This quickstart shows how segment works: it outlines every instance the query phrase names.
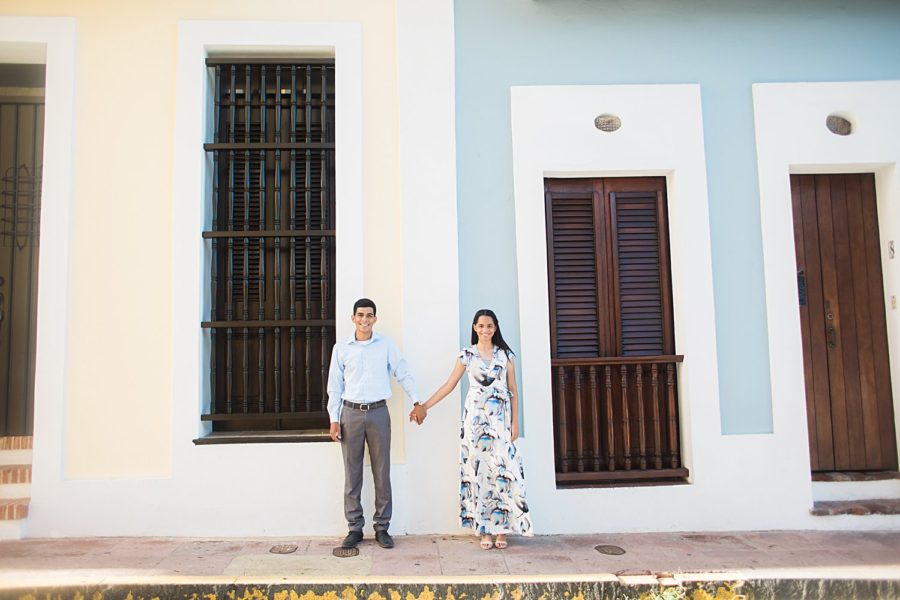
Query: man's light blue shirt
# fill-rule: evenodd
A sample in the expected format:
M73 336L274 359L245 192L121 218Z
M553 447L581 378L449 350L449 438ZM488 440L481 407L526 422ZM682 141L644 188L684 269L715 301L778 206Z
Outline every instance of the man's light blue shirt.
M327 408L331 422L339 422L344 400L356 403L371 403L391 397L390 376L395 377L412 402L418 402L414 379L409 371L407 363L397 347L390 338L381 336L373 332L371 339L362 341L356 340L355 333L335 344L332 352L327 389L329 398Z

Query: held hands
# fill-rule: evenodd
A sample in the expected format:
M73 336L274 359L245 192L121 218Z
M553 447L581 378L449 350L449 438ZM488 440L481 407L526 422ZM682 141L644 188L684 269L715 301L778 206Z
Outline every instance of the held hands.
M419 426L423 423L427 415L427 409L421 404L416 403L413 408L409 415L409 420L412 422L416 422Z
M342 439L340 431L340 424L336 422L332 422L330 425L330 429L329 434L332 440L336 442Z

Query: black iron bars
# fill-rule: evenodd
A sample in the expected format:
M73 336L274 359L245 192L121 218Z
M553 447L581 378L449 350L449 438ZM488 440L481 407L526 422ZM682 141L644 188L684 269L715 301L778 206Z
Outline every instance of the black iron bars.
M212 225L202 236L211 241L210 318L201 325L211 330L210 378L213 397L207 418L217 429L302 427L316 421L325 425L326 384L330 347L334 340L335 223L334 218L334 62L327 60L290 61L266 60L241 61L210 59L208 64L215 74L215 117L214 140L203 147L213 154ZM256 355L255 376L251 376L251 357Z

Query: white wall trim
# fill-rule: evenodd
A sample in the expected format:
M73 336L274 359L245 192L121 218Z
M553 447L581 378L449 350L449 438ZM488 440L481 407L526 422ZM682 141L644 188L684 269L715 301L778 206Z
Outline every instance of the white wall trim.
M40 236L41 242L38 278L36 353L34 401L34 439L32 497L30 508L30 522L46 514L47 506L54 498L55 484L63 478L64 458L64 423L68 390L67 366L69 310L69 262L73 205L76 75L78 39L77 21L72 18L0 17L0 62L42 62L46 63L44 138Z
M805 459L809 471L809 454L800 323L797 301L796 262L789 174L814 173L875 172L878 217L880 230L891 371L894 393L895 428L900 434L900 394L900 314L891 308L891 295L900 295L900 259L887 259L887 240L900 241L900 176L896 167L900 159L900 113L900 81L874 82L800 83L761 83L753 85L753 96L759 181L773 412L775 426L804 442L796 449ZM849 116L855 130L850 136L836 136L825 128L825 118L834 111Z
M424 400L447 377L459 347L459 265L457 225L454 60L454 13L452 0L397 0L398 64L399 95L403 297L402 312L404 324L402 346ZM459 455L458 426L460 415L456 392L430 413L427 423L420 427L403 419L407 450L405 495L394 503L404 514L410 532L456 531L458 527L458 465Z
M209 405L208 363L209 359L208 340L198 326L209 314L207 295L210 248L198 235L210 222L207 205L210 187L211 158L202 150L202 143L211 139L210 83L205 60L210 53L269 54L304 56L333 52L336 63L336 218L338 231L336 253L336 306L350 305L363 289L364 274L359 259L363 254L362 199L362 109L362 32L359 23L270 22L244 21L185 21L180 23L177 68L173 274L174 306L173 458L176 466L184 463L178 447L209 431L209 425L200 426L199 416ZM338 337L344 335L349 321L338 319Z
M176 80L173 209L173 293L172 468L170 477L66 481L62 475L62 409L53 412L54 431L46 436L56 446L52 457L35 444L35 497L29 523L29 535L283 535L290 532L324 536L339 533L344 527L341 511L341 452L330 444L270 444L195 446L191 441L203 433L199 417L208 401L207 343L199 325L207 316L204 290L208 282L209 249L199 235L209 221L207 187L211 161L202 149L209 128L209 79L204 60L209 52L316 54L333 51L337 64L338 123L337 140L338 248L337 303L343 306L363 290L362 165L362 29L359 23L220 21L187 21L179 23ZM244 490L265 490L266 506L247 519ZM65 332L65 294L58 294L57 321L54 331ZM74 79L75 40L66 49L65 72ZM62 383L61 368L43 380ZM310 482L321 482L314 495L308 493ZM61 266L57 283L64 281L68 270ZM69 103L74 96L70 86L65 95ZM48 81L53 63L48 51ZM42 272L48 268L42 249ZM47 464L36 465L41 452ZM348 326L339 322L339 334ZM48 120L51 113L48 86Z
M544 86L512 88L512 133L519 295L522 329L523 394L529 396L529 434L525 443L530 503L537 531L547 532L746 529L794 526L807 515L811 500L808 487L796 484L803 476L802 464L782 462L783 478L773 479L767 465L780 458L784 440L776 435L723 436L721 430L705 157L700 85ZM679 371L679 398L683 464L691 470L691 485L559 490L555 487L551 398L550 343L543 180L544 176L641 176L665 174L667 181L676 351L686 357ZM622 128L613 134L597 131L592 121L600 113L614 113L622 119ZM751 492L736 494L730 473L741 473L741 489L752 488Z
M196 446L191 441L205 431L198 418L208 404L207 344L199 325L209 308L203 291L208 284L209 250L200 235L209 217L207 205L211 162L202 149L210 126L210 81L204 62L209 52L334 54L337 65L337 205L338 237L337 306L346 307L363 294L365 254L363 180L363 27L357 22L183 21L178 27L173 170L172 467L170 477L65 480L61 471L64 379L64 353L46 383L57 385L41 416L56 428L43 427L52 446L37 447L47 463L35 476L38 497L30 524L30 535L182 535L186 536L337 535L346 528L341 509L343 470L339 448L330 443ZM457 281L452 0L441 0L442 18L413 0L402 0L398 6L398 56L400 125L403 256L402 264L404 348L423 393L444 376L457 349L458 285ZM456 530L456 479L458 460L455 435L434 434L458 431L458 409L449 402L430 417L429 428L408 431L404 422L395 423L395 434L410 436L406 464L393 464L395 512L391 531L425 533ZM57 336L65 332L65 293L51 295L52 330ZM426 337L411 324L434 322L434 307L438 305L445 321ZM75 35L66 48L65 73L74 81ZM67 280L67 265L62 264L52 282L54 291ZM246 511L248 494L262 499L251 517ZM349 319L338 319L338 336L348 335L351 325ZM68 233L54 236L68 245ZM70 88L64 96L71 103L74 96ZM364 487L364 504L372 503Z
M200 321L208 318L207 288L211 249L198 237L201 230L208 228L211 158L202 150L202 143L211 139L210 84L205 60L210 53L267 54L311 56L333 53L336 64L336 229L340 232L336 241L336 306L347 306L363 292L364 275L360 258L364 253L363 216L363 102L362 27L354 22L183 21L179 25L177 76L173 274L174 305L173 354L173 466L176 477L193 475L204 462L207 478L227 477L228 471L253 469L252 464L285 465L284 450L308 460L307 473L289 486L301 485L304 478L320 479L312 473L339 467L339 452L325 444L258 444L239 450L227 446L195 447L190 440L209 432L209 425L201 425L199 415L209 407L208 365L209 359L208 339L199 328ZM323 519L307 519L302 525L317 533L329 530L341 515L327 509L327 499L340 492L331 489L320 499L307 498L303 513L328 515ZM232 528L234 532L265 529L270 525L258 522ZM338 336L346 335L348 320L337 319Z

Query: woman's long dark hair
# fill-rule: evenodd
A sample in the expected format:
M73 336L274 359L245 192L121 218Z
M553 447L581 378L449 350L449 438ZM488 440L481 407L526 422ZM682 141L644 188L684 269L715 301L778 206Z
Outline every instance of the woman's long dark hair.
M474 314L472 325L476 325L480 316L488 316L493 320L495 327L495 331L492 337L492 343L506 352L508 356L514 356L514 353L504 339L501 333L498 320L494 312L489 309L480 309ZM474 346L478 341L478 335L473 328L471 335L471 342Z

